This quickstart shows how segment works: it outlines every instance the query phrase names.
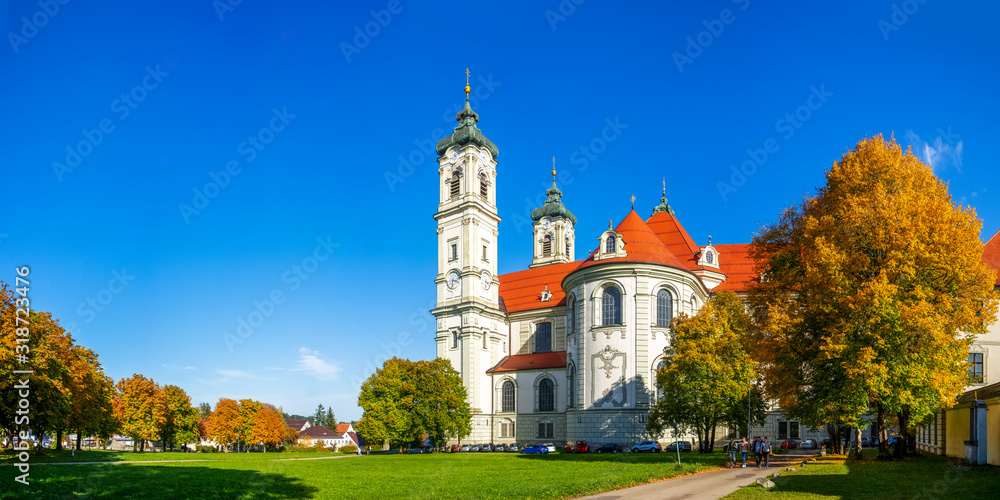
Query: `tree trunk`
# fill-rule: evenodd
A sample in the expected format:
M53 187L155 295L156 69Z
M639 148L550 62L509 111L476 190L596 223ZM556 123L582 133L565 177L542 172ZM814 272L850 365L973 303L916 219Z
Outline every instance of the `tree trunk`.
M878 441L879 457L886 457L889 455L887 445L885 434L885 422L886 420L885 409L879 402L876 406L876 417L873 431L873 435Z
M62 441L63 431L64 430L60 429L56 431L56 450L61 452L62 448Z
M709 443L709 448L708 450L710 453L714 451L714 445L716 437L715 432L716 434L716 426L713 426L711 431L711 435Z
M77 430L76 443L76 449L77 451L81 451L81 444L82 432L78 431Z
M908 433L908 416L907 412L897 412L897 415L899 423L899 433L893 449L893 457L896 459L900 459L904 458L906 445L905 440Z
M855 451L854 449L855 454L854 458L858 460L862 460L863 458L862 448L861 441L862 441L861 436L862 431L860 427L856 427L855 429Z

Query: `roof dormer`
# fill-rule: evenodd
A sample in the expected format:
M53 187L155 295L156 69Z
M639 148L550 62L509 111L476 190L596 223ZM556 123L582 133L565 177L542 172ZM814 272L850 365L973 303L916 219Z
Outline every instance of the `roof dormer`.
M600 245L597 251L594 255L594 261L599 260L613 258L626 257L627 253L625 249L625 244L621 234L612 229L612 221L609 219L609 229L599 237Z
M715 247L711 243L711 235L708 238L708 245L701 248L698 257L698 265L712 268L719 269L719 254Z

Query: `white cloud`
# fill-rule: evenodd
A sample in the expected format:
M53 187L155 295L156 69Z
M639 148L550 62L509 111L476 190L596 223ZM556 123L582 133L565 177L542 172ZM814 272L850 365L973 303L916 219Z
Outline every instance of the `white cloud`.
M319 357L320 352L303 347L299 349L299 358L297 367L291 371L301 371L319 380L333 380L342 369L342 368L334 363L330 363Z
M221 377L210 379L198 378L197 381L203 385L217 385L225 383L230 383L238 381L257 381L261 382L277 380L273 377L263 377L247 371L241 370L237 370L217 369L216 371Z
M916 156L922 161L929 166L937 173L947 169L952 166L961 174L963 150L963 144L959 134L953 133L949 126L948 130L938 129L939 135L929 141L924 141L915 133L911 130L907 131L906 138Z

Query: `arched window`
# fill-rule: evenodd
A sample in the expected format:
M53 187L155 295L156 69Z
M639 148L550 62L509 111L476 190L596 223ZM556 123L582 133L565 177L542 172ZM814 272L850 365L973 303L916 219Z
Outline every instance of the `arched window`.
M552 240L550 235L546 235L542 241L542 256L547 257L551 255L552 249Z
M550 322L543 322L536 325L535 340L535 353L551 352L552 348L552 337L551 335L552 331Z
M488 186L489 186L487 177L485 173L481 173L479 181L480 181L480 195L482 200L488 201L488 197L489 191Z
M538 391L539 403L539 411L554 411L555 407L554 396L554 385L551 379L545 378L540 382Z
M571 296L567 302L567 333L570 334L575 333L575 328L576 318L575 299Z
M613 234L609 234L606 241L605 250L606 253L616 253L616 236Z
M609 287L604 290L602 298L602 325L622 325L621 291L614 287Z
M713 264L714 258L714 253L711 251L707 251L706 254L706 262L710 264Z
M500 423L500 438L510 438L514 437L514 423L509 419L503 419Z
M672 307L673 303L672 294L667 289L662 289L657 292L656 306L657 318L656 325L666 327L670 325L670 321L673 315Z
M515 412L515 390L514 383L509 380L502 383L501 394L501 412Z
M571 363L568 371L567 378L568 392L567 397L567 406L571 407L575 406L576 395L575 393L576 389L575 384L576 376L576 372L575 365Z
M565 252L567 256L571 255L571 245L569 240L568 239L565 243Z
M460 194L460 176L456 173L452 175L450 186L450 199L456 199Z

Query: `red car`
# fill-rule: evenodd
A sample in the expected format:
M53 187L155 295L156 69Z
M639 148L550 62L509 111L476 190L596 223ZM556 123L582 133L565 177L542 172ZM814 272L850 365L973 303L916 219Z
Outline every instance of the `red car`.
M586 453L590 452L590 444L586 441L576 441L573 452L576 453Z
M783 449L794 449L799 447L799 442L793 439L789 440L786 440L781 443L780 448Z

